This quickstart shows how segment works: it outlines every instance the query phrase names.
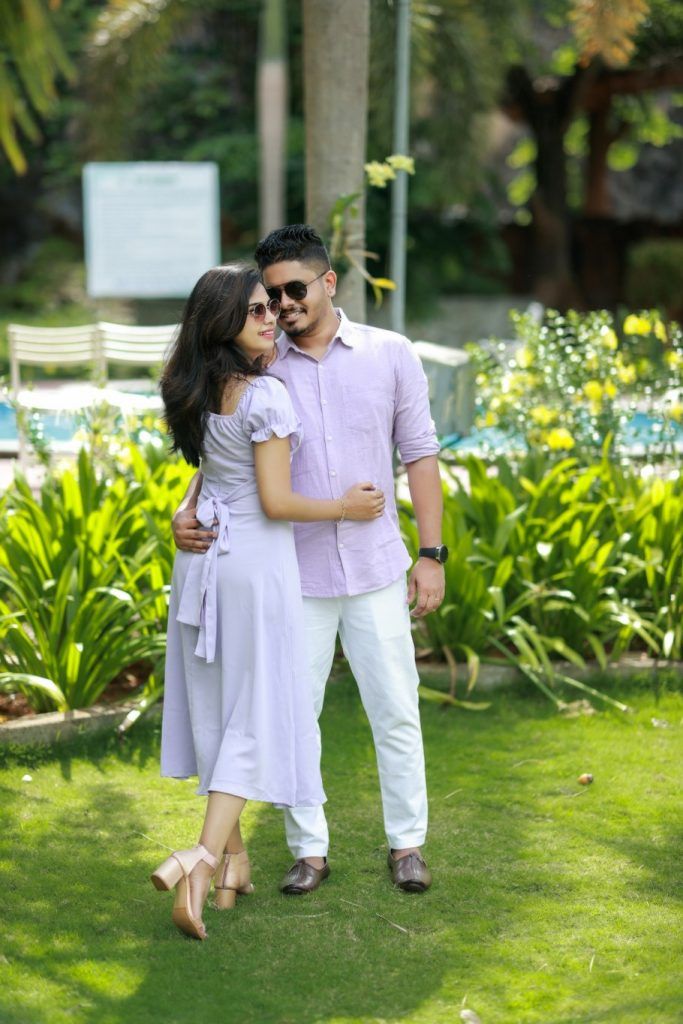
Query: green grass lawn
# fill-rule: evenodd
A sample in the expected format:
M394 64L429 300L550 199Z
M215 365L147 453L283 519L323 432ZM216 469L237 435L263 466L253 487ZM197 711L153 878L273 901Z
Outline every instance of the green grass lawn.
M195 842L204 806L191 784L158 777L158 722L138 726L124 745L94 738L47 753L5 757L0 772L1 803L0 860L3 926L0 935L0 1019L6 1024L109 1024L222 1022L454 1024L463 1006L477 1012L483 1024L573 1024L608 1021L617 1024L667 1024L683 1020L681 965L680 812L683 696L664 688L657 696L634 685L626 696L635 711L562 719L541 698L507 691L496 694L489 712L473 713L423 706L432 820L427 853L436 881L426 896L405 895L389 887L372 741L352 681L346 676L329 689L324 721L324 765L332 839L331 878L317 894L299 899L280 896L276 883L291 861L283 843L280 812L260 804L249 807L246 822L257 893L227 913L205 910L209 939L203 944L182 937L170 924L171 895L155 892L147 877L166 851ZM594 785L581 788L576 779L583 771L594 773Z

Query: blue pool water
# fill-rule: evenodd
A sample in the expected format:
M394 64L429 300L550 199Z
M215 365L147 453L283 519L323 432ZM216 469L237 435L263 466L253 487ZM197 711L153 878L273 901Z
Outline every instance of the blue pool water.
M502 453L513 450L518 450L524 446L521 437L507 434L495 427L472 430L469 435L462 437L454 435L443 439L441 446L463 454L494 450ZM635 413L622 434L624 446L635 451L641 450L661 443L661 423L643 413ZM78 428L78 416L68 413L42 413L40 417L46 439L57 442L69 442ZM0 402L0 448L10 449L16 445L17 437L15 411L5 403ZM678 450L683 451L683 427L677 424L669 424L669 443L673 442Z
M55 414L51 413L42 413L40 417L46 438L56 441L70 441L77 429L77 419L74 415L66 413ZM0 443L17 442L17 435L16 420L14 410L8 405L0 402Z

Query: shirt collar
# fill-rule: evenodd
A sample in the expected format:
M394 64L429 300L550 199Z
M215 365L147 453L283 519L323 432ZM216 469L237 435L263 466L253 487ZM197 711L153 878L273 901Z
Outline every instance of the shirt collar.
M336 308L336 312L339 318L339 327L329 347L338 340L349 348L353 348L356 340L355 335L355 327L340 308ZM280 358L286 357L291 351L302 352L296 344L285 332L281 332L276 341Z

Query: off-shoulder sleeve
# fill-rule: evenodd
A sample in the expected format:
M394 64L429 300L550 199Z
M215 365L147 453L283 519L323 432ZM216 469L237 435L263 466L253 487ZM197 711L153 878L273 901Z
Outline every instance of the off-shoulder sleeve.
M301 421L295 412L285 385L280 381L271 377L261 377L252 383L252 393L245 419L246 430L252 442L264 442L274 435L281 438L289 437L292 454L296 451L301 443L303 432Z

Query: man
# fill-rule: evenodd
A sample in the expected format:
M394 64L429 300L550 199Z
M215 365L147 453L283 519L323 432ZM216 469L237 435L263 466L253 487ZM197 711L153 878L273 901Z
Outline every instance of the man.
M317 714L322 710L325 686L332 665L337 633L357 683L375 742L392 881L405 891L425 892L432 879L421 852L427 829L427 798L417 690L418 684L408 605L415 601L413 616L420 617L437 609L443 600L445 548L441 544L442 492L436 456L439 448L430 414L426 378L409 341L394 333L350 322L332 303L337 281L322 240L309 225L291 225L272 232L257 246L255 255L268 295L281 301L279 356L269 370L284 381L304 427L304 441L292 461L292 488L312 498L339 498L349 485L361 479L373 480L386 494L386 514L373 522L306 523L294 525L304 601L305 622ZM283 892L296 895L315 890L329 874L327 821L322 807L285 810L286 840L296 860L280 885ZM405 585L410 559L400 536L394 496L392 457L395 444L405 465L420 537L420 555ZM211 537L199 531L193 510L181 508L174 518L174 534L178 547L198 551Z

